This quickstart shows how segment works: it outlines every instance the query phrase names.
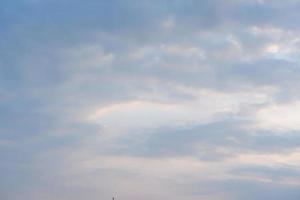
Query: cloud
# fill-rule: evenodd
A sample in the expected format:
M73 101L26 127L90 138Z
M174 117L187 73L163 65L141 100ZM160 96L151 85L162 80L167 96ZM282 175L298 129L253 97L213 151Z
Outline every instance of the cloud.
M298 0L278 1L222 0L152 0L73 1L65 0L26 1L22 0L13 1L3 0L0 7L1 36L0 41L0 198L5 200L36 199L76 199L110 199L112 195L117 195L117 199L134 199L141 198L146 200L167 198L177 200L214 199L299 199L298 171L300 142L298 117L299 101L299 47Z
M263 108L257 112L257 117L258 125L257 123L258 128L267 129L275 131L283 131L285 132L290 130L291 131L295 130L293 131L299 130L300 126L299 125L298 119L299 113L298 114L299 106L299 102L291 102L287 104L279 104L271 105L267 107Z

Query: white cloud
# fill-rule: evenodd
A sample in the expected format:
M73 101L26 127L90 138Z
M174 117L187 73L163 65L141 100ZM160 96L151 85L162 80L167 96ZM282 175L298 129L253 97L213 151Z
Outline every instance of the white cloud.
M298 101L291 103L279 104L275 104L267 106L263 108L258 111L256 116L257 124L256 123L257 128L266 129L274 131L281 131L283 132L296 130L300 130L300 102Z
M219 119L219 115L227 114L234 115L232 116L239 114L240 109L252 105L264 103L270 99L272 94L272 90L266 93L260 91L233 93L225 93L209 90L205 90L183 87L179 87L178 89L195 97L191 100L187 100L179 102L159 102L143 100L135 100L117 103L98 108L88 116L88 120L106 126L126 129L155 128L162 126L180 126L188 124L205 124Z
M132 59L144 60L148 61L150 60L146 60L150 58L160 57L161 59L165 59L171 57L176 60L180 59L184 59L201 60L205 59L205 51L199 46L186 45L178 44L160 44L162 45L152 46L145 46L137 48L137 49L130 53L129 57Z

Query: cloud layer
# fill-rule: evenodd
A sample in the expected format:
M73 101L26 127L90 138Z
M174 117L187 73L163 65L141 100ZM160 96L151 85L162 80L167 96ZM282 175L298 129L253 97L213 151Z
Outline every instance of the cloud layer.
M0 199L7 200L33 199L58 200L109 199L113 196L123 200L135 199L156 200L166 198L176 200L228 200L251 199L298 200L300 196L300 106L299 85L300 59L299 14L300 2L296 0L279 1L253 0L113 0L109 1L29 0L4 1L0 3L0 146Z

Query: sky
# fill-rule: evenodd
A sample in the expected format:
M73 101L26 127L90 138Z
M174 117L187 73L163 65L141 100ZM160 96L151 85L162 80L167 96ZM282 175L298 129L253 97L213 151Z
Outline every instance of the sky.
M255 200L300 200L300 0L75 0L0 0L0 200L107 200L115 196L117 200Z

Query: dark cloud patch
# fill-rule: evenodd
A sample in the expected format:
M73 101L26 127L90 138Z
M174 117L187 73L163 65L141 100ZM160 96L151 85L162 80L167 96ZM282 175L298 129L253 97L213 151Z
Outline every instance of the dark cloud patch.
M123 147L119 150L123 154L146 156L160 156L164 157L169 156L195 156L202 160L220 160L236 156L242 153L276 153L283 154L291 152L300 147L300 137L297 131L278 135L268 131L248 131L238 127L245 122L240 122L242 121L222 122L224 121L205 125L201 125L182 128L178 127L162 128L154 131L154 133L140 136L138 134L133 138L124 138L119 141Z
M297 76L299 69L298 63L292 62L286 60L274 59L266 59L262 60L259 60L255 62L238 64L232 68L232 74L241 77L243 82L244 80L260 85L273 85L284 86L288 85L296 80L298 80L298 76Z

